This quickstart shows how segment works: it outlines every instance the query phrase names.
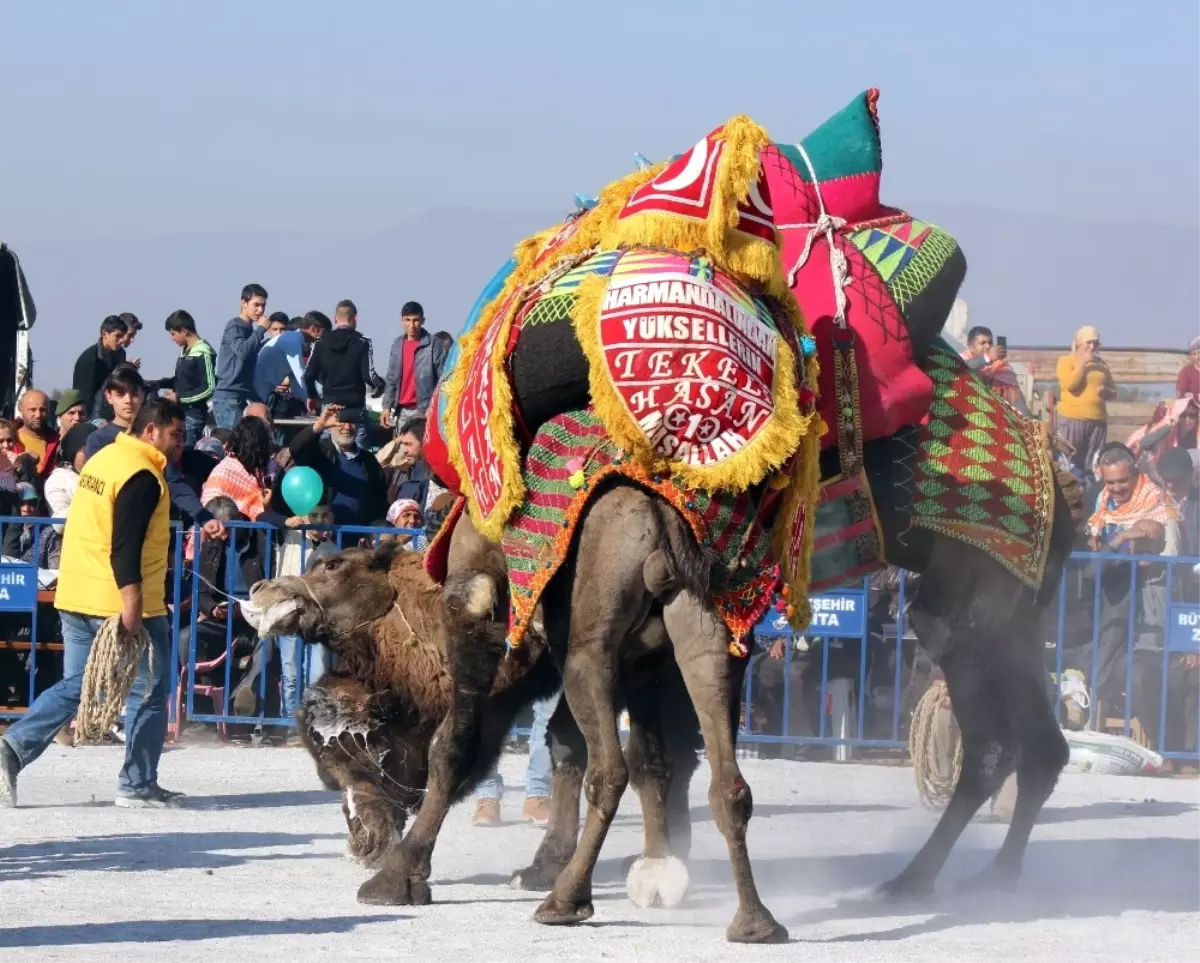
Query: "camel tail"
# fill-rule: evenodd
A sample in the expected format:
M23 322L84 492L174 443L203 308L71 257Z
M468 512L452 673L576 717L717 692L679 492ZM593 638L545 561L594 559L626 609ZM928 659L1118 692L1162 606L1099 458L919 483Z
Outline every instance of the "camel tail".
M667 557L672 583L675 588L687 590L701 597L708 597L711 593L716 554L698 544L691 529L680 515L666 503L656 500L665 543L664 552Z

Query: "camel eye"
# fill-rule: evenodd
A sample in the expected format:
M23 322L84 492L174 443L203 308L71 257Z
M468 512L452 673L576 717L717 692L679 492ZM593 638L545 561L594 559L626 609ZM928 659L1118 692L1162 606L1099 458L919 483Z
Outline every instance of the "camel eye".
M330 559L325 564L326 571L336 571L341 565L341 559Z

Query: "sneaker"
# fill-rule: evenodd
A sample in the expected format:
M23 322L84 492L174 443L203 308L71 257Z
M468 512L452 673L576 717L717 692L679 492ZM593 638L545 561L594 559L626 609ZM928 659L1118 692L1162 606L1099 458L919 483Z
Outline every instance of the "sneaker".
M0 738L0 808L17 808L17 778L20 768L20 762L15 752L4 739Z
M155 809L178 808L182 805L185 794L171 791L156 786L151 790L145 793L135 794L118 793L115 800L116 807L130 809Z
M500 804L498 800L490 799L482 799L477 802L472 825L479 827L493 828L501 825Z
M523 816L535 825L542 827L547 826L550 818L550 800L546 797L529 797L525 800L522 812Z

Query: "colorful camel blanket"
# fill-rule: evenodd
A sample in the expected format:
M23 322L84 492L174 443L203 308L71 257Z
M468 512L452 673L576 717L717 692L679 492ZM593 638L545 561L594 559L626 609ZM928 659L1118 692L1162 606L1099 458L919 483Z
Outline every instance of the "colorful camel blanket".
M1041 422L1021 415L995 395L944 341L939 341L923 366L935 385L928 423L910 434L914 453L910 459L911 525L957 539L985 551L1031 587L1041 586L1054 517L1054 489L1048 436Z
M582 512L607 478L619 477L635 482L662 497L680 512L700 544L715 554L717 574L714 601L734 637L730 650L741 657L747 653L743 640L769 607L781 573L771 558L770 537L759 522L761 491L711 493L685 487L678 475L649 473L609 438L605 427L590 409L558 415L539 430L525 460L524 477L527 500L510 517L500 541L508 564L510 596L509 644L515 646L521 642L544 589L567 558Z
M877 89L863 92L798 143L773 143L762 151L762 164L780 237L782 259L790 287L815 338L820 366L820 413L831 428L835 423L834 343L840 296L844 298L844 319L853 334L861 404L861 428L864 441L893 435L905 426L923 424L933 396L933 383L912 356L914 335L932 336L941 330L965 274L965 259L954 238L942 229L881 202L882 156ZM836 442L836 431L823 438L823 448ZM845 279L838 284L839 265L844 263ZM821 230L822 215L827 215L828 230Z

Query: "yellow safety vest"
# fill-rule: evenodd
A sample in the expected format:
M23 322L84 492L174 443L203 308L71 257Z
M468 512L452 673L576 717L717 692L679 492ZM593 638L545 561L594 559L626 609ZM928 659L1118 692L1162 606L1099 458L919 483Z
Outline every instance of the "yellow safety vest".
M66 518L55 603L58 610L99 617L107 617L122 612L123 604L111 563L111 555L115 501L123 485L139 471L150 470L159 484L159 496L142 549L141 564L144 618L166 614L165 583L170 540L169 503L164 473L166 458L152 446L128 434L122 434L86 462Z

